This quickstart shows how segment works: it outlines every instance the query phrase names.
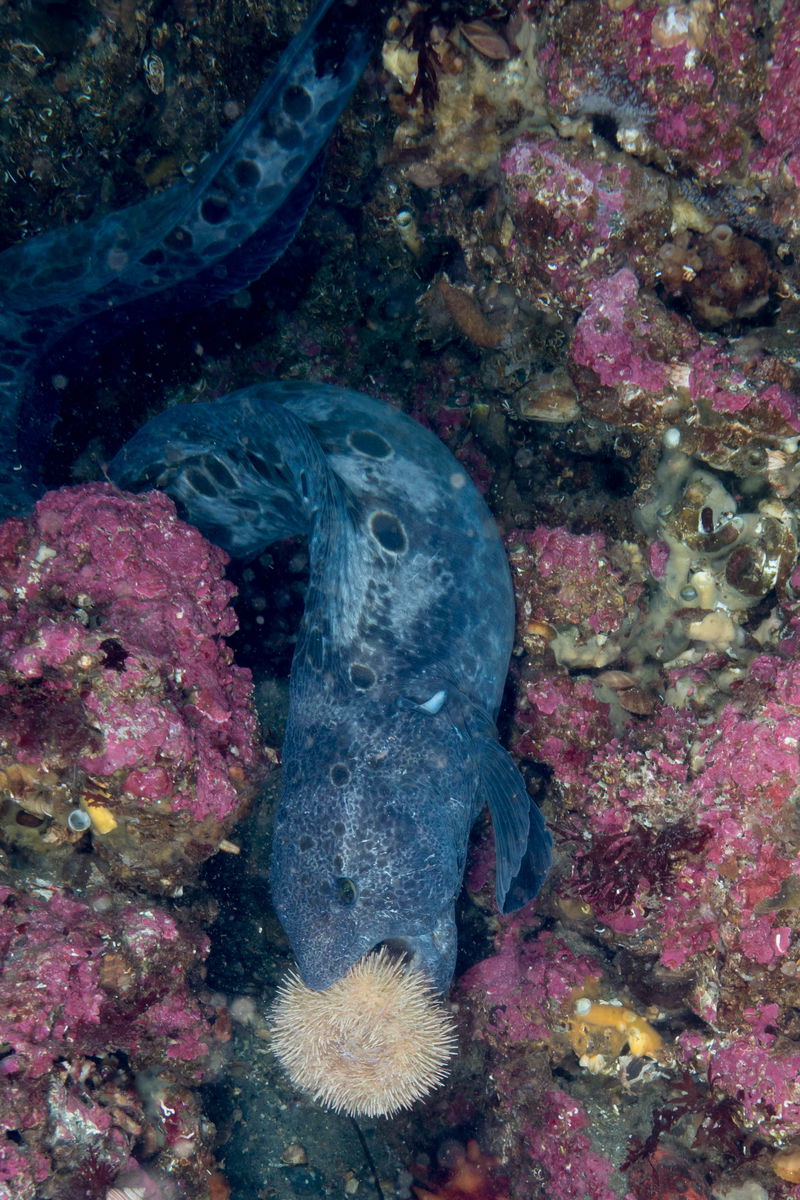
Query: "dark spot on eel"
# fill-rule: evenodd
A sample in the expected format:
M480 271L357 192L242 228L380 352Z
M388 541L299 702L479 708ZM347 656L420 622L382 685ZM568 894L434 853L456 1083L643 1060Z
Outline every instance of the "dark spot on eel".
M350 772L348 767L343 763L336 763L330 769L330 777L333 784L340 787L345 785L350 780Z
M407 548L408 544L404 528L398 518L388 512L376 511L370 518L369 524L372 535L382 548L392 553L398 554L404 552Z
M282 97L282 103L284 111L291 119L300 121L306 118L311 113L313 106L311 97L306 89L293 83L287 87Z
M233 173L237 184L244 188L253 188L257 186L261 178L261 170L257 163L247 159L241 159L234 164Z
M217 490L211 480L204 474L202 470L194 466L190 466L183 473L185 483L194 491L200 495L212 498L217 496Z
M374 671L368 666L361 664L352 664L349 669L349 677L354 686L360 689L367 689L372 687L376 681L376 677Z
M389 457L392 451L390 444L380 435L368 430L353 430L348 437L348 442L352 449L361 454L368 457L381 459Z
M215 225L220 224L228 219L230 214L230 208L228 199L223 195L210 195L205 198L202 203L200 209L201 216L208 224Z
M237 487L237 480L225 464L219 459L212 455L208 455L205 460L205 464L207 472L221 487L231 491Z

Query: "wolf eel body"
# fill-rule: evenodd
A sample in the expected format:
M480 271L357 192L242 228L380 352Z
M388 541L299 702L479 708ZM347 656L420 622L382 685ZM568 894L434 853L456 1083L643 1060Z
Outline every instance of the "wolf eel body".
M217 401L174 407L148 422L111 462L110 476L124 488L157 487L171 494L191 522L234 555L253 556L277 538L300 533L309 537L310 578L291 676L290 704L270 871L272 897L307 984L327 987L373 946L389 943L423 969L437 989L446 990L455 967L455 900L461 885L469 830L484 802L489 804L495 832L498 904L508 912L535 896L549 864L551 839L494 727L513 639L513 599L507 563L492 518L466 474L436 437L386 403L343 389L309 383L252 386ZM371 4L325 0L285 53L248 112L203 166L192 186L182 183L131 208L30 240L0 256L0 284L5 292L0 328L0 383L4 420L0 437L0 500L6 512L26 512L39 488L38 460L56 414L43 379L65 338L88 348L161 307L173 312L207 303L260 276L290 242L311 200L325 143L366 62L373 37L364 14Z

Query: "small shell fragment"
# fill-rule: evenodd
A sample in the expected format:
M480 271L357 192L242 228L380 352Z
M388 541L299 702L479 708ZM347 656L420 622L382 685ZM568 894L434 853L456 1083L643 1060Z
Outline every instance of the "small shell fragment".
M622 708L635 715L651 715L655 706L652 696L638 688L633 687L617 691L617 700Z
M282 1152L281 1157L282 1162L288 1165L304 1165L308 1162L307 1153L304 1147L296 1142L286 1146Z
M149 89L154 95L159 95L164 91L165 83L165 73L164 64L161 58L157 54L148 53L143 58L143 66L146 82Z
M628 672L617 670L604 670L598 674L596 678L598 683L602 683L615 690L619 690L632 688L636 686L637 682L636 678Z
M536 619L532 619L527 623L526 632L529 636L542 638L546 642L551 641L557 634L556 628L547 622Z
M469 44L483 56L494 61L501 61L511 58L511 50L504 38L485 22L479 20L460 25L460 31Z
M771 1161L772 1169L779 1178L791 1183L800 1183L800 1146L795 1144L790 1146L774 1155Z

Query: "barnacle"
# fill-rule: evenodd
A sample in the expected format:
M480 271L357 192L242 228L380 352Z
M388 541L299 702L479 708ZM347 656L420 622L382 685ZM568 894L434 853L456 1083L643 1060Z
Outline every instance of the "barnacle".
M669 553L656 581L659 590L650 612L650 629L639 639L644 644L654 633L671 628L670 645L657 652L665 663L687 651L699 657L708 649L740 655L744 650L748 614L773 590L783 597L797 556L796 515L778 499L761 499L752 511L740 511L737 501L716 473L700 468L678 448L668 447L657 476L658 486L652 500L638 511L639 524Z
M691 52L702 50L710 31L714 5L708 0L691 0L691 3L674 3L658 10L652 22L652 38L655 45L665 49L684 44Z
M557 368L552 371L537 373L530 381L514 398L513 402L516 413L522 420L537 421L556 424L567 424L576 419L580 412L576 389L565 369Z
M716 329L733 321L749 320L761 313L770 300L774 285L774 278L765 252L757 242L736 233L729 224L718 223L706 233L695 234L684 229L659 249L658 256L661 266L661 281L669 295L683 299L700 328Z

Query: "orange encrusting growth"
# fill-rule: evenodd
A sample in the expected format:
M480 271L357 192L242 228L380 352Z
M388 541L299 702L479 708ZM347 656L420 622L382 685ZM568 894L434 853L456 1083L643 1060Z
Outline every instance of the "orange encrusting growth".
M619 1055L626 1043L632 1055L659 1058L665 1047L660 1036L644 1017L621 1005L584 1000L577 1002L575 1014L570 1020L570 1040L574 1050L579 1057L587 1053L592 1030L605 1031L610 1037L610 1051Z
M445 1168L435 1173L439 1182L433 1183L428 1177L430 1173L427 1168L415 1168L415 1172L425 1177L425 1186L412 1188L418 1200L510 1200L509 1184L505 1177L497 1174L495 1170L498 1161L496 1157L483 1155L475 1139L470 1139L465 1147L453 1146Z

